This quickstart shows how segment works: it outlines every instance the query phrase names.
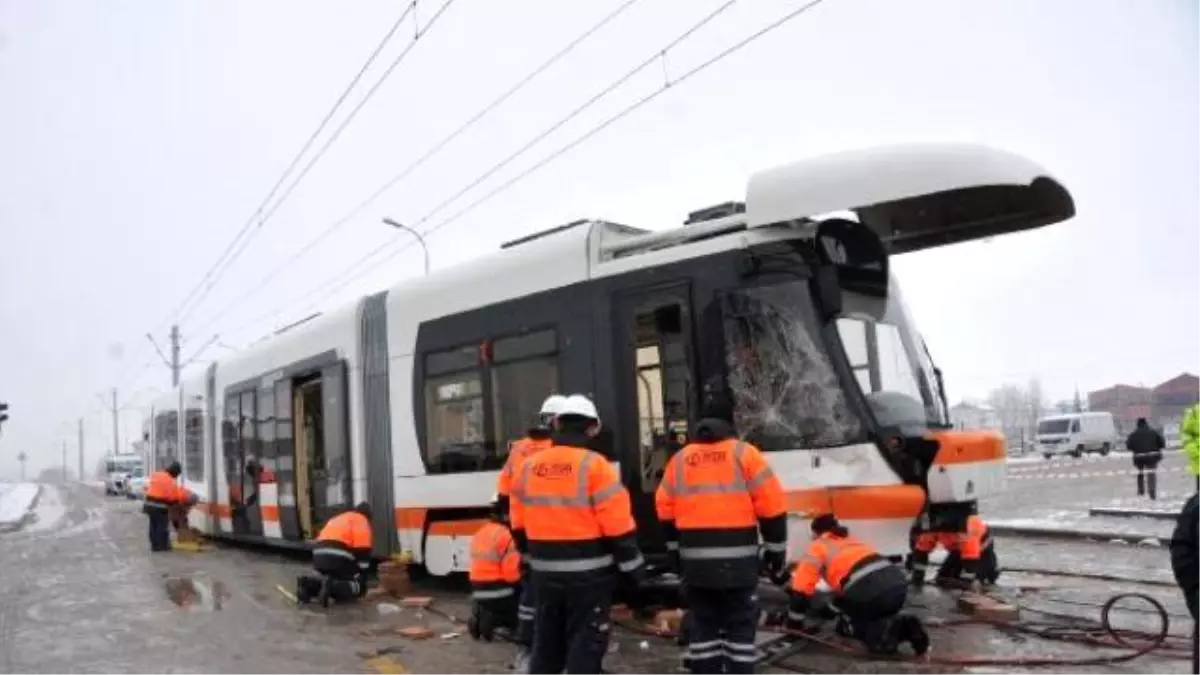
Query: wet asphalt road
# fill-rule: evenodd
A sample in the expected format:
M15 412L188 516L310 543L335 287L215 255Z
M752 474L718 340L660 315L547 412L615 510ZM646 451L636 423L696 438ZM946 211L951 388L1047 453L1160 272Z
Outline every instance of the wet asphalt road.
M201 553L150 554L146 541L145 521L134 502L104 497L97 487L45 487L53 492L43 500L61 505L54 523L35 523L21 531L0 536L0 672L506 672L514 648L505 643L474 643L450 617L465 617L468 603L461 583L426 583L413 593L435 596L434 612L368 604L325 611L296 608L274 589L277 583L289 588L305 564L272 554L220 547ZM1166 548L1001 537L998 541L1002 563L1064 571L1087 571L1171 581ZM1098 605L1119 589L1149 592L1174 615L1172 633L1186 633L1190 626L1176 588L1141 586L1011 573L1002 579L1004 593L1027 606L1091 618L1098 617ZM1062 657L1096 654L1094 649L1005 634L982 624L931 627L937 653L946 656L1041 654ZM618 631L605 666L610 672L676 672L679 654L671 641ZM924 670L907 664L872 662L811 650L788 662L801 670L819 672L887 672ZM929 588L911 597L911 610L925 617L954 618L954 594ZM1187 672L1187 662L1155 655L1122 665L1083 670L1106 672ZM429 640L412 641L395 634L398 627L420 625L435 632ZM1148 629L1145 616L1127 612L1119 620ZM1080 671L1078 665L1049 669L1061 672ZM1026 667L991 672L1025 672Z

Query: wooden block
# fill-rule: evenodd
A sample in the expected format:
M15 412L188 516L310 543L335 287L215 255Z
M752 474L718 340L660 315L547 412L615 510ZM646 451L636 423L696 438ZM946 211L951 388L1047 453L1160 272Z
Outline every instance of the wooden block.
M411 607L424 609L430 607L433 602L433 598L425 596L411 596L402 598L401 605L405 607Z
M434 635L433 631L426 627L422 626L411 626L395 630L396 633L405 637L416 640L427 639Z
M675 634L679 632L681 626L683 615L683 611L679 609L661 610L655 616L653 623L657 632L664 634Z
M629 621L633 619L633 610L624 604L616 604L611 607L610 612L610 619L614 621Z
M958 609L962 612L988 621L1019 621L1019 612L1018 608L990 597L965 594L958 599Z

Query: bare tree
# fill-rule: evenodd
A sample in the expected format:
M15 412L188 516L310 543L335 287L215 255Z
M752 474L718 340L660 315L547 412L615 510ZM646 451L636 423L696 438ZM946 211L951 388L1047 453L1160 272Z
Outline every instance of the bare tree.
M989 393L987 400L988 404L994 410L1003 433L1009 438L1010 444L1021 439L1026 413L1026 404L1025 393L1019 385L1005 384Z

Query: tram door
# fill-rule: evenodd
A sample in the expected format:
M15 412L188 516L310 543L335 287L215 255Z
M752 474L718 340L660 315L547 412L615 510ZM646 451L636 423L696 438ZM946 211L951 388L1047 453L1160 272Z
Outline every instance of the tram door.
M620 428L615 429L622 478L630 493L642 548L649 552L665 552L665 544L655 511L655 493L662 479L666 463L686 442L688 431L696 416L693 335L690 286L686 282L620 292L614 300L616 336L615 375Z

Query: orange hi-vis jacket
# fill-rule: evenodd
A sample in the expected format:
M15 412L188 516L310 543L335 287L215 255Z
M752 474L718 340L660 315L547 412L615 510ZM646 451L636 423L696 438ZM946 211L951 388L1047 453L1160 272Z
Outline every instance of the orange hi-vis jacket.
M509 454L497 480L496 492L501 502L502 510L507 511L514 482L524 461L541 451L553 446L553 442L551 438L539 439L526 437L513 442L510 446Z
M828 531L812 542L794 570L792 577L792 591L803 596L812 596L819 580L823 579L837 595L845 595L851 588L877 571L891 567L892 563L880 556L871 546L852 536L841 537Z
M469 577L473 590L473 598L477 600L493 600L511 597L515 592L514 588L520 580L520 556L511 532L504 524L494 521L489 521L478 530L472 539L470 548L471 558Z
M345 558L352 561L369 559L373 546L373 537L371 524L368 518L359 512L351 510L332 517L319 532L313 552L314 556L333 556Z
M164 470L160 470L151 474L145 490L144 502L145 506L165 510L171 506L187 503L190 499L190 493L185 489L177 484L176 479Z
M958 552L965 563L980 560L984 552L993 546L989 529L983 519L976 515L971 515L967 521L967 529L965 533L947 532L922 532L914 541L913 566L914 571L926 571L929 554L940 544L949 552Z
M760 529L765 549L785 553L787 543L786 499L781 485L760 451L752 444L731 437L709 443L695 442L686 446L669 460L664 471L664 478L656 493L656 511L665 529L668 550L678 550L684 576L691 586L720 588L757 585Z
M554 577L566 583L589 583L612 576L615 568L627 573L638 573L645 562L636 543L636 525L632 515L630 498L613 465L601 455L584 447L586 438L560 439L561 444L541 451L524 463L512 490L511 521L514 535L534 574Z

